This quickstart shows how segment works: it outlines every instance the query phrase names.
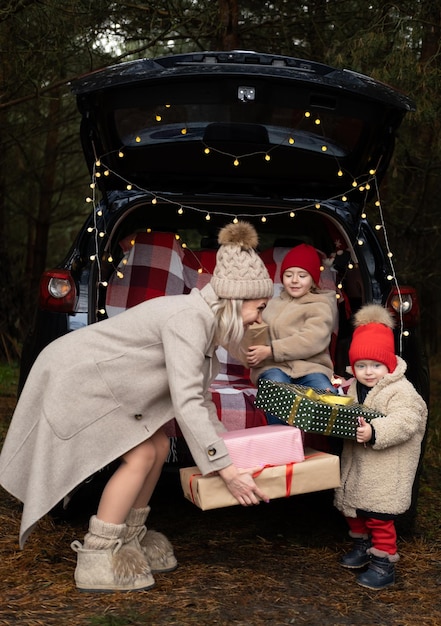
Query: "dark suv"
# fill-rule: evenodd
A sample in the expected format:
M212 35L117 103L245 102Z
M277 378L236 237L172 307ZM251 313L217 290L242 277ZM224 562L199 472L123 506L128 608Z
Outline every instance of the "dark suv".
M260 236L261 253L276 282L283 252L302 240L315 246L323 257L323 281L335 287L341 318L332 345L336 374L344 378L351 331L350 316L366 301L387 305L397 317L396 349L408 363L408 376L427 400L428 396L428 371L419 333L419 307L415 289L398 284L389 251L378 239L376 228L368 222L369 207L380 206L379 187L393 152L396 133L407 111L415 109L412 101L403 94L364 75L301 59L250 52L235 51L195 53L126 62L87 75L71 83L81 116L81 139L89 168L91 213L62 264L42 276L38 313L22 352L21 385L41 348L59 336L112 315L147 298L167 293L184 293L207 282L213 269L218 229L233 219L245 219L255 224ZM233 380L242 398L248 388L246 372L228 358L218 386L226 386ZM246 426L259 423L259 412L253 413L252 389L245 398Z

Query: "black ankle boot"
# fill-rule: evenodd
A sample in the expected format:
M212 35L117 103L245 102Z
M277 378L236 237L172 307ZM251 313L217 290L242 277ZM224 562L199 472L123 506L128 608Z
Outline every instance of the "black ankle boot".
M361 568L370 562L370 555L366 552L372 545L371 540L362 538L354 538L353 549L342 557L340 561L340 565L346 568L353 569Z
M367 588L375 590L380 590L395 584L395 565L390 561L388 557L382 557L371 555L371 560L368 569L357 577L356 582L360 585Z

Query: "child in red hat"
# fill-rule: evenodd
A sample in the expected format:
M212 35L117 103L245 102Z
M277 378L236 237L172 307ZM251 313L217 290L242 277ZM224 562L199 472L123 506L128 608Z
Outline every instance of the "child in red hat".
M333 366L329 351L331 336L337 325L338 315L335 290L322 290L318 288L321 271L321 260L317 251L312 245L301 244L288 251L281 264L281 276L283 287L281 294L269 301L262 317L268 326L270 345L251 345L246 352L246 363L251 369L251 378L255 384L260 377L276 382L294 383L318 389L328 389L334 391L331 381ZM285 423L268 413L267 418L268 423Z
M377 591L395 583L395 564L399 558L397 550L397 538L394 519L408 509L411 503L413 484L421 453L421 442L424 435L427 417L427 405L405 376L407 366L404 360L396 355L393 330L394 322L390 313L380 305L371 304L361 308L354 317L355 329L349 351L349 361L355 378L348 391L358 402L384 415L368 423L360 416L355 440L345 440L341 460L341 486L336 490L334 504L345 515L349 528L349 533L354 541L353 549L342 557L340 563L344 568L357 569L369 565L357 578L357 584Z

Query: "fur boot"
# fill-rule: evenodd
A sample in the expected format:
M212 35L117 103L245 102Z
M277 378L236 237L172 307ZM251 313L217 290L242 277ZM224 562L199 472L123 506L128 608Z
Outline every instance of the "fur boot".
M177 563L172 546L167 538L163 534L153 530L147 530L145 524L147 517L150 512L150 506L139 509L131 509L126 520L127 529L125 539L125 545L129 546L141 551L153 573L170 572L176 569Z
M360 585L369 589L376 590L381 590L393 585L395 582L395 564L400 558L398 553L391 555L385 552L372 547L369 551L371 559L368 569L357 577L356 582Z
M107 592L144 590L152 588L155 582L150 570L145 560L136 549L124 545L123 539L126 532L126 524L117 525L104 522L92 515L89 525L89 531L85 536L83 546L79 541L75 541L70 545L77 554L77 565L75 571L75 580L77 588L83 591Z
M368 552L372 545L371 540L367 534L366 535L358 534L350 532L349 534L353 540L353 548L341 558L340 563L341 566L349 569L356 569L361 568L370 563L370 553Z

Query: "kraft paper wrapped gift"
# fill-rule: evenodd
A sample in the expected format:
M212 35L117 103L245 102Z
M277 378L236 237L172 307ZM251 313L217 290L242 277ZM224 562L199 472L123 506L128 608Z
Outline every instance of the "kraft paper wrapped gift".
M268 425L225 432L221 433L229 452L232 461L238 468L251 468L262 465L284 465L288 463L304 461L304 455L302 433L298 428L289 428L284 425Z
M254 478L256 483L263 492L271 499L336 488L340 485L340 461L338 456L305 448L305 461L298 463L293 463L282 466L272 466L263 468ZM238 505L238 501L231 495L221 477L217 475L202 476L198 467L180 468L181 484L185 497L201 509L206 510Z
M355 439L358 422L357 418L361 416L368 422L375 418L384 417L381 413L376 412L356 403L353 398L316 390L296 384L282 383L261 379L258 384L258 389L255 402L256 407L267 411L285 422L306 432L319 433L340 438Z

